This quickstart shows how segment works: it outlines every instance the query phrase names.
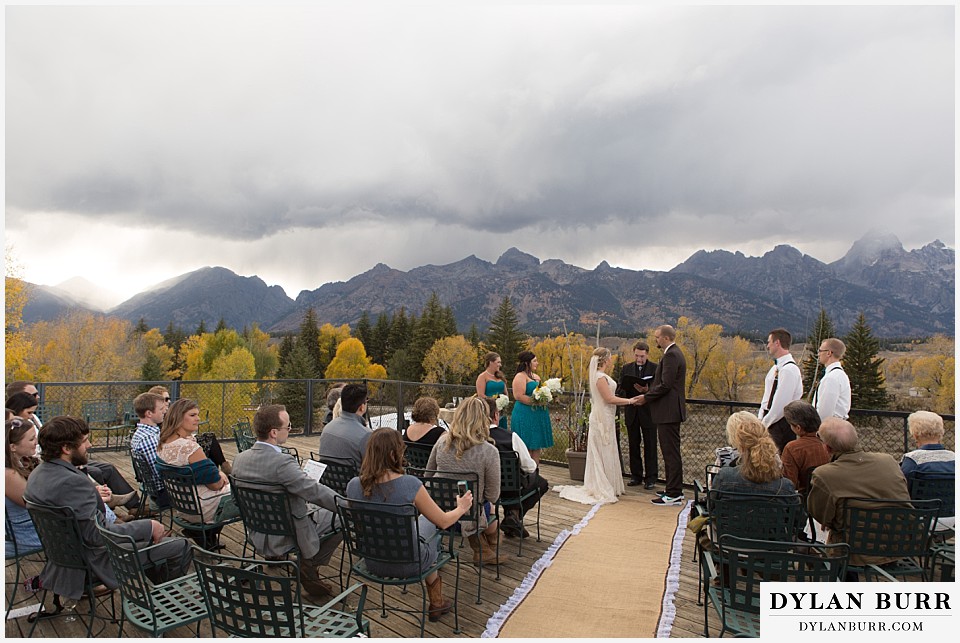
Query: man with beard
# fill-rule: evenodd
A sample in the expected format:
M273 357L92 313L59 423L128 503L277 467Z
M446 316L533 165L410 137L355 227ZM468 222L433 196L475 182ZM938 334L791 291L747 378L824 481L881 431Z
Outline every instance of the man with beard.
M88 426L82 419L60 416L45 424L40 436L43 462L33 471L28 479L24 496L27 501L45 505L67 507L72 509L77 519L89 562L95 576L94 580L114 589L118 587L102 538L96 527L98 516L102 522L105 508L100 495L84 473L79 468L87 463L87 453L90 446ZM192 551L188 543L180 538L165 538L163 524L154 520L137 520L125 523L115 523L107 527L110 531L131 536L141 548L155 543L161 546L151 552L154 560L166 559L165 577L174 578L187 574L192 560ZM85 569L67 569L48 561L40 575L41 584L46 589L73 600L79 600L85 588Z

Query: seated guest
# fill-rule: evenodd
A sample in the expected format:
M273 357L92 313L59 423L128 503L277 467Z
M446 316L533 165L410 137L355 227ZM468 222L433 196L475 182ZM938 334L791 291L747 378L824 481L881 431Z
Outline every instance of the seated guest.
M269 535L254 531L250 531L250 539L257 553L266 558L273 559L284 556L294 544L300 549L298 560L304 591L311 596L333 595L332 587L319 578L318 567L326 564L342 541L342 534L329 535L335 528L336 494L317 480L308 476L298 465L296 459L281 452L280 447L287 440L291 426L289 415L283 405L262 405L253 418L253 430L257 440L253 446L235 457L234 464L235 483L240 487L245 484L264 483L283 486L289 496L296 532L296 542L287 536Z
M403 465L405 446L397 431L391 428L381 428L374 431L369 439L359 476L352 479L347 485L346 494L349 499L401 505L413 504L419 513L420 561L417 566L366 561L366 565L372 573L384 576L407 577L422 573L437 561L438 547L443 543L437 532L437 528L446 529L455 524L472 506L473 496L471 491L458 498L456 508L445 512L434 501L418 478L405 474ZM429 620L436 621L452 609L452 602L443 598L442 592L443 584L438 572L433 572L425 578L430 603Z
M445 432L443 428L437 425L439 413L439 405L435 399L430 397L421 397L415 401L411 414L411 423L404 432L404 439L408 442L432 447Z
M197 442L203 450L205 456L213 462L220 469L225 473L229 475L232 471L231 463L226 459L216 436L213 432L204 432L195 434ZM164 405L157 426L161 426L163 417L170 406L171 398L167 389L163 386L157 385L148 390L148 392L159 396L163 399Z
M835 417L823 419L819 430L819 434L832 460L816 468L811 477L807 505L808 513L828 531L827 544L845 542L845 525L844 505L848 498L865 498L903 500L910 500L906 481L895 459L888 454L863 451L859 444L859 437L851 422ZM895 561L897 557L863 556L854 554L849 557L851 565L880 564Z
M124 506L130 516L136 516L137 509L139 504L139 496L114 465L103 462L89 462L80 469L88 475L94 484L105 488L105 497L110 508ZM35 415L39 403L37 395L25 391L13 394L6 402L8 407L17 416L34 426L38 442L36 456L40 457L39 434L43 422ZM111 510L107 515L116 518Z
M796 400L784 406L784 417L797 438L786 445L781 456L785 476L790 479L800 493L805 494L809 486L809 470L827 462L830 458L825 447L817 434L822 421L815 407L803 400Z
M529 451L520 436L506 428L500 422L500 413L494 399L483 398L487 405L490 422L490 436L499 451L517 453L521 475L521 496L535 490L537 493L522 501L520 508L512 508L506 512L500 528L508 538L521 536L528 537L529 533L522 526L522 516L533 507L549 488L549 484L539 473L537 465L530 455Z
M199 427L200 419L199 407L193 400L182 398L171 405L166 415L159 436L159 445L156 464L181 467L188 466L194 471L203 522L216 522L238 516L239 512L233 501L227 475L219 471L214 463L205 456L194 436ZM209 543L209 539L201 533L194 538L202 546ZM199 517L194 515L181 515L187 521L200 522Z
M335 413L335 409L340 401L343 385L339 385L335 386L328 391L326 398L326 402L328 410L324 418L324 425L329 424L334 418L339 417L342 412L342 405Z
M904 455L901 461L901 469L908 481L917 473L940 474L951 477L955 477L955 453L945 448L941 443L944 433L943 418L937 414L927 411L917 411L907 417L908 430L912 439L916 442L918 448ZM949 515L938 519L938 530L954 528L955 516ZM947 509L954 510L953 506L941 510Z
M26 509L23 494L30 474L41 462L35 455L37 438L34 426L17 416L5 422L5 507L6 515L9 519L20 551L39 548L41 544L29 514ZM5 545L7 558L15 556L13 542L8 540Z
M475 492L482 502L495 503L500 494L500 466L498 449L490 443L489 418L486 403L474 395L463 401L457 408L449 431L444 434L433 447L428 462L427 469L448 472L468 472L478 474L478 487ZM498 564L496 548L498 524L496 520L489 522L485 513L481 511L478 522L462 522L462 529L473 551L473 562L478 565L482 556L484 562ZM500 563L508 558L502 552L499 557Z
M792 495L796 493L793 483L783 475L782 466L777 453L777 448L766 428L754 414L744 410L733 414L727 419L726 428L728 440L740 455L737 466L723 466L713 479L711 488L718 491L780 495Z
M88 561L96 577L94 580L114 590L118 585L100 534L96 527L97 521L104 521L105 506L100 496L78 467L86 463L89 447L89 429L84 421L77 418L58 416L47 423L40 435L43 461L29 476L24 494L25 498L38 504L71 507L78 521L82 538L87 548ZM180 538L164 538L165 528L160 522L153 520L136 520L107 526L110 531L132 537L140 547L159 543L161 547L148 553L152 560L166 560L166 564L147 573L156 582L183 576L188 574L192 559L192 551L188 543ZM71 600L79 600L85 588L85 570L61 567L48 561L39 576L42 587Z
M364 384L349 384L344 386L341 393L342 414L323 427L319 441L319 455L352 462L359 469L371 431L362 417L366 411L368 391Z
M134 433L131 439L130 447L132 452L147 462L154 487L158 492L157 496L151 498L161 510L170 507L170 498L156 470L156 462L159 445L160 432L159 425L163 420L169 404L169 397L165 398L158 394L148 392L138 395L134 400L134 409L139 419Z

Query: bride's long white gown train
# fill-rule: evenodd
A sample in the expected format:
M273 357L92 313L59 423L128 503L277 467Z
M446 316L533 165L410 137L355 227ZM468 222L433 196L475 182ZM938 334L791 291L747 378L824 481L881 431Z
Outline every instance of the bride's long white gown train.
M552 489L560 492L560 497L585 504L608 503L617 502L618 497L625 491L616 440L615 420L616 406L605 402L597 392L596 379L591 384L591 411L589 422L587 453L583 486L556 486ZM605 378L611 391L616 390L616 382L604 373L596 373L596 378Z

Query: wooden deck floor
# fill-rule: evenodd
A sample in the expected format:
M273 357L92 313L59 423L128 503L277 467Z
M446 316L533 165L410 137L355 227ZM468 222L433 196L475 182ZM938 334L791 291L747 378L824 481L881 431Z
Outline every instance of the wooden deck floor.
M476 605L477 571L470 563L471 552L467 546L460 550L461 563L459 606L461 637L479 638L489 618L512 594L536 561L563 530L571 527L581 520L591 507L561 500L557 493L548 493L542 500L541 527L541 543L534 538L525 541L523 558L516 558L517 540L505 540L501 546L513 557L501 567L501 577L498 581L493 567L483 571L482 604ZM697 603L697 567L692 561L693 541L688 532L684 539L680 588L676 598L677 613L672 632L672 638L703 637L703 610ZM379 590L371 586L364 616L370 619L373 637L419 637L419 622L414 615L390 613L385 619L381 616ZM86 636L79 621L67 622L62 617L41 622L34 636L49 638ZM420 606L419 590L413 587L405 596L397 588L387 588L387 605ZM129 457L123 452L97 452L93 459L109 461L121 469L129 481L133 479ZM426 637L453 638L453 614L436 623L426 623ZM243 536L239 526L231 526L223 531L229 553L240 555ZM544 465L541 472L552 484L570 484L567 468ZM7 620L6 637L24 637L30 629L26 617ZM316 450L318 437L292 437L288 445L295 446L303 457ZM195 637L194 629L183 627L168 634L177 637ZM100 637L117 637L117 625L108 624ZM445 595L452 596L452 573L445 573ZM628 487L626 494L652 497L652 492ZM222 444L228 459L235 454L235 445L225 440ZM124 636L145 636L131 625L125 625ZM206 622L201 625L201 636L211 637L210 626ZM338 552L331 561L331 566L338 566L341 558ZM662 583L650 587L650 592L662 592ZM617 588L611 587L611 601L617 601ZM7 580L13 580L12 567L7 567ZM720 629L711 627L711 636L716 636ZM535 528L530 528L528 516L528 529L535 535ZM711 615L711 626L718 621ZM665 533L663 538L671 538L673 534ZM592 635L588 632L583 632L584 638ZM24 594L21 586L18 599Z

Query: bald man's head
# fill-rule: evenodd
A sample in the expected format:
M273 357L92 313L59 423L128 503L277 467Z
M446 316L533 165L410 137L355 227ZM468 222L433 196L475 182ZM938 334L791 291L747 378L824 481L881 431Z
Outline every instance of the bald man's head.
M858 443L859 439L855 427L848 421L835 417L831 417L824 420L821 424L818 433L822 441L835 453L846 453L854 451L858 448Z

